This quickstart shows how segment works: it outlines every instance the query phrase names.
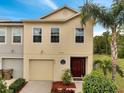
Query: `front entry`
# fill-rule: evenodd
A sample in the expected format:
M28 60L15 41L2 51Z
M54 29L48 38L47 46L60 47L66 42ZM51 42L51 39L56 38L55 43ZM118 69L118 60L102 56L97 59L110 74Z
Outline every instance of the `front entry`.
M85 74L86 65L85 67L86 62L85 64L86 58L76 57L72 57L71 60L71 72L73 77L81 77L85 75Z

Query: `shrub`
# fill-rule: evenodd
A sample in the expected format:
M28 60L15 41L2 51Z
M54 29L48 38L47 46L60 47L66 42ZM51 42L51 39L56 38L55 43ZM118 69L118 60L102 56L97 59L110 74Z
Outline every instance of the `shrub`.
M15 93L19 91L26 83L25 79L20 78L18 79L12 83L9 87L10 90L14 92L12 93Z
M102 73L95 71L93 72L89 75L85 76L83 80L84 80L83 87L83 92L86 93L116 93L117 89L117 87L115 83L113 83L115 82L104 77L104 75Z
M65 71L62 77L62 80L64 84L70 84L72 79L72 77L69 69L65 70Z
M0 93L10 93L9 88L8 90L5 82L0 76Z

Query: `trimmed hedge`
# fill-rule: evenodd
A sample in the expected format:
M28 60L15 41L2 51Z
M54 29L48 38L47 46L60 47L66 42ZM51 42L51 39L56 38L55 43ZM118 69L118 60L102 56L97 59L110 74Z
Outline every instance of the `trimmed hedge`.
M26 80L21 78L18 79L12 83L9 87L10 90L14 93L18 92L21 88L24 88L22 87L26 84Z

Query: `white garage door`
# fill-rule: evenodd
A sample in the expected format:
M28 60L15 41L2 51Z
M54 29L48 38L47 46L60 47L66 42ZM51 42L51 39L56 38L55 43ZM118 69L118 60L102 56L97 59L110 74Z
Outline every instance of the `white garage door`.
M29 64L29 74L30 80L53 80L53 61L41 60L31 60Z
M4 60L3 58L2 64L2 68L5 69L13 69L13 78L22 78L23 76L23 60L21 59L16 59L12 58L14 59L9 59L5 58Z

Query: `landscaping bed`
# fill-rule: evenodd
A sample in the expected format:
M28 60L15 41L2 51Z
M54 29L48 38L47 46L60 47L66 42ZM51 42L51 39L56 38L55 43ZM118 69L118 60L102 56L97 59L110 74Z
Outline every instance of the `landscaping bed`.
M12 93L19 93L20 91L27 83L25 80L25 79L20 78L18 79L12 83L9 87L9 88Z
M121 89L116 92L118 93L124 93L124 90L121 90Z
M23 88L25 87L28 82L26 82L21 89L16 92L16 93L20 93Z
M53 82L52 87L52 88L51 92L54 93L75 93L75 89L76 89L75 83L65 84L61 81L56 81L58 82Z

